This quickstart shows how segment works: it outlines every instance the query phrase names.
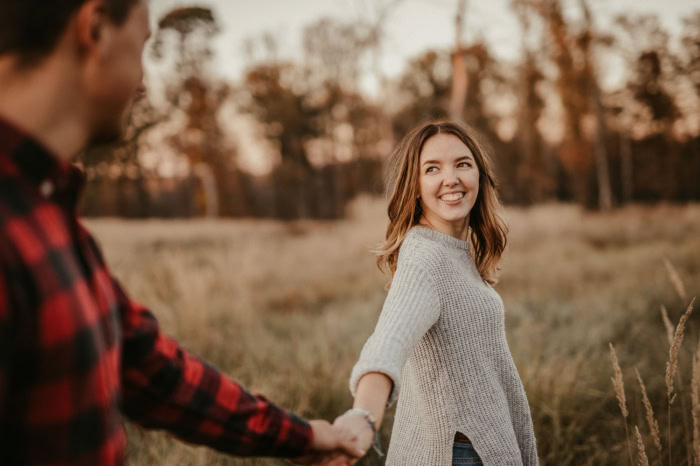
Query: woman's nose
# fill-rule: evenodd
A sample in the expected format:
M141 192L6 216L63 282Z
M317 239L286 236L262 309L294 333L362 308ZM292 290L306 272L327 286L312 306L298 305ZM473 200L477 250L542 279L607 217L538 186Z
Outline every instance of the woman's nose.
M443 183L447 186L453 186L459 183L459 180L455 171L453 170L447 170L445 173L445 178L444 176Z

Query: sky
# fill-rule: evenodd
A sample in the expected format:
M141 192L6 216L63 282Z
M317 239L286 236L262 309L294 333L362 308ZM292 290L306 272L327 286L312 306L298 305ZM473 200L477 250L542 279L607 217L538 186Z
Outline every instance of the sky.
M328 16L343 20L371 16L377 5L390 0L256 0L252 1L234 0L151 0L151 13L154 22L173 7L199 5L211 7L223 30L216 40L217 63L216 68L223 76L235 79L239 78L246 65L243 43L246 38L258 38L268 31L278 40L280 57L296 59L301 58L301 40L303 28L321 17ZM458 0L402 0L389 14L387 22L387 36L382 55L381 66L385 75L391 77L399 74L409 59L430 48L451 47L455 40L454 17ZM512 0L468 0L463 32L465 41L479 37L485 38L498 58L515 61L520 49L520 28L510 6ZM612 18L620 14L635 14L646 13L658 15L663 25L673 34L681 31L681 18L694 10L700 10L700 2L693 0L589 0L594 12L598 28L604 30ZM576 6L577 1L564 2Z

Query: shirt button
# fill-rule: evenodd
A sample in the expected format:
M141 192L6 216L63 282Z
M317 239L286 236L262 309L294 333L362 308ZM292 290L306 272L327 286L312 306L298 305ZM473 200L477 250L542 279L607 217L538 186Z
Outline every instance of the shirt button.
M49 197L53 194L55 188L53 182L49 180L44 180L39 187L40 192L43 196L48 198Z

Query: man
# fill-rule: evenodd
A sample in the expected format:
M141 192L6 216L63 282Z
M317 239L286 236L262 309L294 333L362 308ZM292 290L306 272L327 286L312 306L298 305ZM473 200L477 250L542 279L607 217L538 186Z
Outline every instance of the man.
M181 439L236 455L256 455L346 462L363 454L349 434L325 421L306 421L245 390L162 335L153 314L130 299L110 273L94 240L76 217L76 206L85 177L68 159L89 143L114 140L120 136L135 93L142 89L142 51L150 32L146 0L1 0L0 5L0 465L123 465L126 438L121 423L121 414L146 427L165 429Z

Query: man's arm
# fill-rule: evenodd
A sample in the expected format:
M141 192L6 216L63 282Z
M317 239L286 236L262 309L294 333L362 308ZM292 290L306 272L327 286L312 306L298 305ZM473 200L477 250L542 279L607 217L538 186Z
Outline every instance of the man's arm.
M292 458L313 452L339 450L356 457L362 456L365 451L359 451L349 434L333 427L326 421L312 421L312 425L292 413L282 409L261 396L248 393L244 388L180 347L177 343L160 332L156 319L150 312L130 299L115 280L115 289L122 308L123 347L122 360L123 397L122 408L126 415L145 427L165 429L185 441L206 445L223 452L240 456L271 456Z
M120 305L123 334L122 367L123 398L122 408L126 415L145 427L165 429L185 441L206 445L224 452L241 456L267 456L294 457L303 454L310 448L313 438L312 429L306 421L278 407L261 396L252 395L235 382L183 349L174 341L161 333L155 317L146 309L129 299L116 280L115 288Z
M12 351L12 334L10 326L10 305L9 288L7 284L6 274L4 269L0 263L0 419L3 415L6 401L9 373L10 359Z

